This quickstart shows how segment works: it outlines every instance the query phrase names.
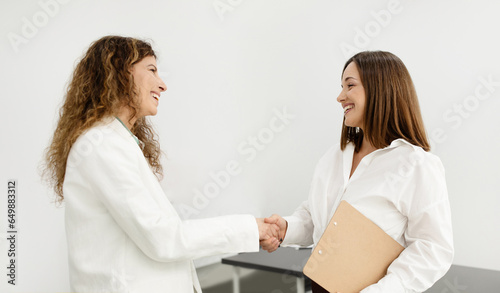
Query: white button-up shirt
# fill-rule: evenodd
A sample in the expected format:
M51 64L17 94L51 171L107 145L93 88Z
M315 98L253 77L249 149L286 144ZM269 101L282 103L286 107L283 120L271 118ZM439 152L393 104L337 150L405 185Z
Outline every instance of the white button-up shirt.
M377 283L364 289L362 293L385 292L383 293L418 292L425 291L444 275L451 265L453 257L453 240L450 208L443 167L438 157L401 139L396 139L388 147L374 151L363 158L350 178L354 149L353 143L348 144L345 150L341 152L339 144L333 147L320 159L315 171L308 199L289 217L284 217L288 222L288 230L283 244L316 245L341 201L345 200L381 228L390 236L406 248L390 266L385 277Z

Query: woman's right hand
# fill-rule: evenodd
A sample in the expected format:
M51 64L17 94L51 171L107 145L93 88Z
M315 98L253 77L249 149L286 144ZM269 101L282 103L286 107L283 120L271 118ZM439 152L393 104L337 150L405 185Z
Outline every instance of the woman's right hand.
M278 226L279 228L279 234L278 238L280 244L283 240L285 237L287 229L287 221L283 218L277 214L273 214L272 216L264 219L264 222L268 224L274 224ZM275 251L279 246L276 246L272 239L268 239L266 240L262 240L261 239L260 244L265 251L271 252Z

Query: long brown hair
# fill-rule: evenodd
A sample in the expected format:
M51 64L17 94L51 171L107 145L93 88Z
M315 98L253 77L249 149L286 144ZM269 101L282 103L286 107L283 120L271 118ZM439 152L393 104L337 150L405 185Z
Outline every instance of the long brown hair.
M54 190L57 196L57 201L62 202L64 198L62 186L64 181L68 156L72 146L79 136L99 121L105 118L116 116L121 107L127 105L131 110L131 118L136 114L139 108L135 83L130 70L133 65L148 56L157 57L150 44L144 41L128 37L114 36L105 36L93 43L76 66L66 92L63 105L59 111L59 119L51 142L45 153L45 162L42 175ZM140 147L152 170L160 180L162 176L162 167L160 162L161 152L157 136L152 126L147 119L144 117L137 119L131 131L141 142Z
M342 74L351 62L355 63L360 74L361 82L365 90L366 99L363 128L349 127L343 123L341 137L341 149L344 150L349 141L355 145L355 152L359 151L364 137L377 149L389 146L394 139L402 138L414 145L422 147L427 152L431 148L426 135L417 95L410 75L405 65L398 57L391 53L382 51L364 51L353 56L346 62Z

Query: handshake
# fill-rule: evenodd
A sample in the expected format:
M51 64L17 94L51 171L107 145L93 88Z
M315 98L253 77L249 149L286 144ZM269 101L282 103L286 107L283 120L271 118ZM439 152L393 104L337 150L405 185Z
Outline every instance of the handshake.
M259 232L259 239L261 247L268 252L272 252L276 250L280 245L285 237L287 229L287 223L285 219L278 215L275 214L270 217L266 218L256 218Z

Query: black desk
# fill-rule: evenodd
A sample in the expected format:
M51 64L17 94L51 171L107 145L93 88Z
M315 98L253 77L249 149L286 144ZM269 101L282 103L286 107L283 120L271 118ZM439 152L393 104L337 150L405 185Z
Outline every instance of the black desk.
M449 271L437 282L424 293L496 293L500 292L500 271L489 270L456 265L452 265Z
M268 253L262 250L256 253L243 253L235 256L222 259L222 264L233 265L233 293L239 293L239 267L248 268L280 273L296 277L297 292L305 292L305 280L308 278L303 275L302 270L311 253L311 249L302 249L298 250L294 248L282 247L272 253ZM449 271L429 289L425 293L500 293L500 271L488 270L456 265L452 265Z
M311 248L299 249L288 247L282 247L272 253L261 250L259 253L242 253L238 255L222 259L222 263L234 266L233 267L233 293L240 293L239 278L239 267L262 270L295 276L296 278L297 293L305 293L305 281L307 277L303 274L302 270L311 254Z

